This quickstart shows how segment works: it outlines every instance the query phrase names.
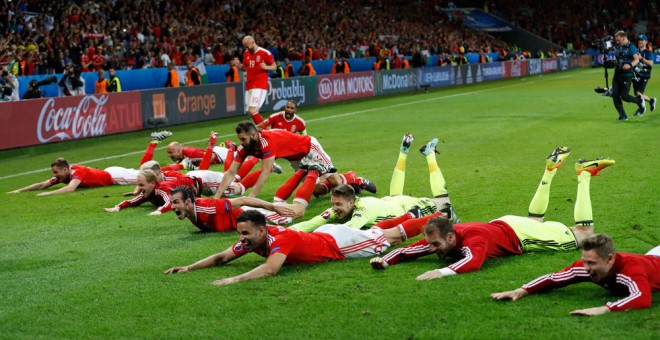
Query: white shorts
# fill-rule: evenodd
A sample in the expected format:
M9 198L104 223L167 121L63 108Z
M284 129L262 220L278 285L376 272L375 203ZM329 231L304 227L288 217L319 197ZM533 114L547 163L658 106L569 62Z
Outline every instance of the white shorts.
M224 164L226 161L227 156L229 151L230 150L225 147L215 146L213 149L213 153L217 156L220 161L220 164ZM236 154L233 155L236 156Z
M185 175L192 177L200 178L202 182L202 195L208 196L212 196L216 194L218 186L221 183L225 173L207 170L197 170L195 171L190 171Z
M656 247L652 249L648 252L647 251L646 255L656 256L660 257L660 246L656 246Z
M246 107L245 110L247 113L249 107L256 107L258 111L261 107L265 101L267 94L267 90L265 89L254 88L246 91L245 96L245 103Z
M306 156L306 157L316 162L327 165L331 167L334 167L331 160L330 156L325 152L315 137L311 137L311 144L310 151ZM326 178L332 174L327 173L322 175Z
M121 167L116 167L112 166L114 167L109 167L105 169L111 176L116 185L135 185L137 181L138 174L139 170L125 168Z
M381 254L389 248L389 244L381 229L377 228L373 228L366 230L359 230L348 226L335 224L327 224L318 228L313 232L321 232L329 234L334 238L342 254L347 258L363 258Z

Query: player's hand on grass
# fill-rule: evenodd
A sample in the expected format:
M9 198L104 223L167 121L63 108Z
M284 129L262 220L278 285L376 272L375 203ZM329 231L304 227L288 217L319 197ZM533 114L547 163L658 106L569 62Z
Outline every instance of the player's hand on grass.
M20 193L20 189L19 191L18 189L13 191L7 192L9 194Z
M120 210L120 208L115 206L115 207L109 208L105 208L103 209L107 212L119 212Z
M235 278L233 277L231 278L227 278L219 280L214 281L212 284L217 286L233 284L239 281Z
M420 280L428 280L437 279L443 277L443 274L441 273L437 270L430 270L432 271L428 271L416 277L418 278L415 279Z
M155 210L157 211L154 211L148 214L150 216L156 216L161 215L161 211Z
M389 265L383 258L379 257L375 257L370 260L370 263L373 269L384 269Z
M492 299L501 300L511 299L512 301L516 301L525 296L529 294L528 293L525 289L519 288L518 289L511 291L497 293L493 293L490 295Z
M135 196L138 194L135 192L125 192L127 193L123 193L122 196L126 197L131 196Z
M188 272L190 271L187 265L183 267L173 267L165 271L164 273L167 274L183 273Z
M277 213L285 217L294 217L296 214L294 210L287 204L274 204L274 208Z
M593 316L605 314L610 312L610 309L606 306L602 306L600 307L596 307L578 310L576 310L569 313L572 315L576 315Z

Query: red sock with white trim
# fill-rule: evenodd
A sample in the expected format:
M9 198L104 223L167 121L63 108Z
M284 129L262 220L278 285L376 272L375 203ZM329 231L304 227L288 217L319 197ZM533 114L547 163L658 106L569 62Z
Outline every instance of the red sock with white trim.
M434 213L434 214L414 219L411 219L402 223L398 226L402 232L403 240L414 237L423 233L428 220L434 217L443 216L441 212Z
M179 163L174 163L176 164L172 164L162 167L161 170L164 171L178 171L184 169L184 168L183 164Z
M146 150L140 162L140 166L141 165L153 159L153 156L156 148L158 144L158 142L153 141L148 144L148 145Z
M374 226L384 230L389 229L396 227L396 226L414 218L412 214L408 212L395 218L383 220L375 224Z
M298 169L276 192L274 197L275 201L286 201L291 196L302 180L306 173L304 170Z
M318 172L315 170L308 171L305 179L303 183L297 191L294 198L294 202L298 202L303 204L307 206L312 195L314 190L315 185L319 176Z
M241 186L242 184L245 190L246 190L254 186L256 183L260 174L261 174L261 170L257 170L249 174L243 178L240 182Z

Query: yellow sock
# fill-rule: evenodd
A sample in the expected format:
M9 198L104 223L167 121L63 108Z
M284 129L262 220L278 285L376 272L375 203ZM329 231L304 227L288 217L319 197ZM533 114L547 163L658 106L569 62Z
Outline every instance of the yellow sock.
M406 166L407 154L400 152L392 177L390 185L390 195L403 195L403 189L405 181L405 172Z
M431 189L434 197L441 196L445 196L449 193L446 188L446 183L443 175L438 165L435 157L435 153L430 153L426 158L428 165Z
M583 171L578 177L578 185L576 203L575 202L574 218L576 223L585 226L589 226L593 225L592 207L590 197L590 186L591 174L587 171Z
M554 169L550 171L545 170L544 174L535 194L530 203L528 210L529 216L543 217L546 213L549 201L549 196L551 184L552 180L558 169Z

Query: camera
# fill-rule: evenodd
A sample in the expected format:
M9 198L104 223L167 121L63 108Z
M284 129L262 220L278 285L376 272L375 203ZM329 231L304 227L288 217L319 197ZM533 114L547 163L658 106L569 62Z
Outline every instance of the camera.
M615 50L615 46L614 39L612 36L606 36L594 41L592 45L594 48L599 50L604 53L610 52Z

